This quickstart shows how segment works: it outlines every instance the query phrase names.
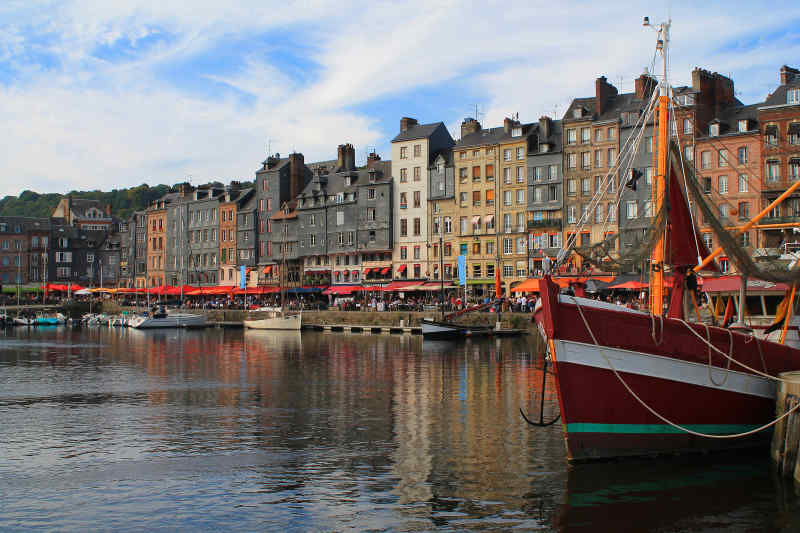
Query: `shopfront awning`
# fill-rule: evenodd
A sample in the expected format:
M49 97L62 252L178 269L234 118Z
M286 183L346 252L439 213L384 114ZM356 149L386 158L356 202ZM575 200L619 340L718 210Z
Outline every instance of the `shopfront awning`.
M363 287L356 285L340 285L336 286L331 286L321 293L324 295L349 295L355 292L361 291Z
M391 268L392 267L384 267L380 272L381 275L386 275L390 272Z
M512 288L511 287L511 292L539 292L539 279L535 278L530 278L523 281L519 284Z
M402 264L398 269L398 273L402 273L406 271L407 270L407 266L406 264Z
M268 265L263 269L264 274L269 274L272 270L272 265Z

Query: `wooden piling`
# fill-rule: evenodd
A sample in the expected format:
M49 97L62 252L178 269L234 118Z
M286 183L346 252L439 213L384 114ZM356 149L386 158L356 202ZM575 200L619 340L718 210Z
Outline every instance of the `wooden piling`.
M771 457L779 472L786 476L794 476L797 480L799 475L797 460L800 443L800 413L796 411L780 421L775 425L771 449ZM776 400L776 417L780 417L800 403L800 371L780 373L781 380L778 384Z

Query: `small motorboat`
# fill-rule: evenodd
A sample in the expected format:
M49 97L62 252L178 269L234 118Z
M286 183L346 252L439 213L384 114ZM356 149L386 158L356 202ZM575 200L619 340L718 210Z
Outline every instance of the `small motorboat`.
M206 326L206 316L187 313L173 312L167 312L164 307L160 307L152 312L130 318L128 322L128 326L138 329L173 328L201 328Z
M52 315L41 315L36 317L33 321L34 325L41 326L48 326L61 325L66 324L67 320L66 316L60 313L56 313Z

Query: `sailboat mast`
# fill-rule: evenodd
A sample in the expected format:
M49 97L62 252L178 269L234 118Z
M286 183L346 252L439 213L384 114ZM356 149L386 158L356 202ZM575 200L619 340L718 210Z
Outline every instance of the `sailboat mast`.
M654 153L656 171L652 191L652 202L655 213L659 213L664 203L667 175L667 163L669 151L669 87L667 73L667 54L669 43L669 29L672 22L668 21L659 25L657 47L662 60L662 78L660 83L656 123L657 130L656 149ZM650 284L650 293L649 310L654 315L663 315L665 239L663 231L659 236L651 255L649 280Z
M281 316L283 316L285 312L285 289L284 285L286 264L286 242L287 230L286 213L287 209L284 205L283 215L284 213L283 225L282 248L282 253L281 268L279 274L279 281L281 293Z

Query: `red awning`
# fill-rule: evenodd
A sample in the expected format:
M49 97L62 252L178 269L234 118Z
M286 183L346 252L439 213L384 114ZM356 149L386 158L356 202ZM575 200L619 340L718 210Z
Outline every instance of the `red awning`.
M407 265L406 264L402 264L398 269L398 273L402 273L406 271L407 267Z
M387 291L402 291L405 287L409 287L413 285L418 285L421 283L417 281L397 281L389 284L382 290Z
M619 289L638 290L648 288L650 284L636 281L629 281L627 282L609 286L608 289Z
M366 268L363 273L364 276L366 276L375 269L371 268Z
M268 274L270 273L272 269L272 265L266 265L263 272L264 274Z
M741 285L741 278L737 275L729 276L698 278L698 280L703 279L702 287L704 292L711 293L738 293ZM768 292L777 294L781 294L790 289L790 286L783 283L775 283L756 279L748 278L747 283L747 292L753 291Z
M348 295L362 290L362 287L357 285L340 285L338 286L331 286L321 293L324 295Z
M385 275L389 273L391 269L391 267L384 267L380 272L381 275Z

